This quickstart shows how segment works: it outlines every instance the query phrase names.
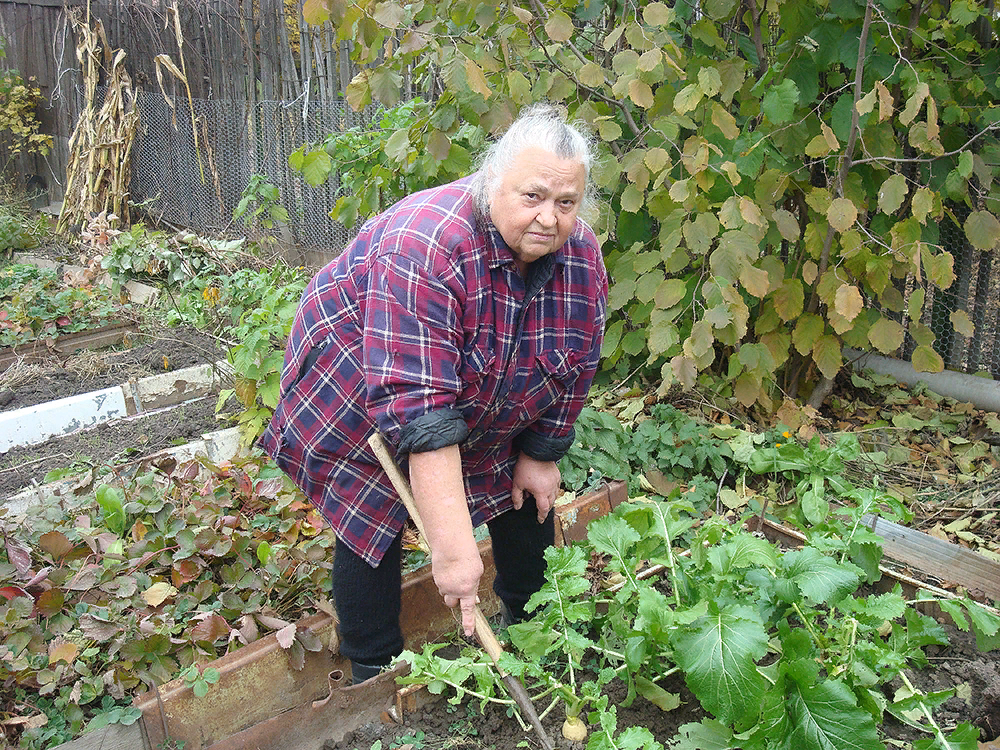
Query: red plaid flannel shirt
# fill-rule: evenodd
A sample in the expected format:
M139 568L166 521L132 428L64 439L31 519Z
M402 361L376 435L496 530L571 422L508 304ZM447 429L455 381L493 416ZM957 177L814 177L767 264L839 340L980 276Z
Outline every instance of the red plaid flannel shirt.
M324 514L341 540L374 566L401 529L407 514L366 441L377 427L394 446L440 414L460 414L460 444L467 497L474 525L482 524L511 507L511 478L520 440L564 453L598 365L604 326L608 284L598 241L590 228L580 221L562 249L531 264L527 280L516 271L513 255L494 226L477 212L468 178L410 196L368 222L342 255L319 272L304 291L287 345L279 405L259 442Z

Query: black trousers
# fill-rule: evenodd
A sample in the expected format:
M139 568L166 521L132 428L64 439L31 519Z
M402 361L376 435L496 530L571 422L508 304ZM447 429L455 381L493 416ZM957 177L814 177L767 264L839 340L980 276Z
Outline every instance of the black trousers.
M373 568L338 540L335 548L332 579L332 594L339 619L340 653L352 661L375 666L386 665L403 650L403 636L399 623L401 604L401 534L394 541L377 568ZM524 617L524 605L545 581L544 550L554 543L554 513L550 513L544 524L537 524L535 500L528 497L520 510L507 511L488 523L496 572L493 588L516 620Z

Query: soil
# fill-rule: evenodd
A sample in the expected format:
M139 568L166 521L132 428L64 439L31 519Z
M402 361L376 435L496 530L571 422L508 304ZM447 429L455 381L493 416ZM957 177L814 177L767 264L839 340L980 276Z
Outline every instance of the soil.
M215 415L216 397L210 396L138 417L110 422L36 445L13 448L0 455L0 501L36 483L42 484L48 471L69 467L96 468L116 466L200 438L202 434L230 426ZM136 335L124 346L93 352L80 352L62 361L56 360L32 366L25 379L10 371L0 374L0 384L14 384L0 391L0 402L7 396L1 410L6 411L118 385L134 377L139 378L171 370L224 359L225 347L212 336L192 328L164 328L153 332Z
M403 717L402 723L371 723L352 733L339 742L327 741L323 750L372 750L380 740L382 748L405 748L408 742L415 748L449 748L453 750L505 750L521 747L534 749L542 746L531 729L524 731L517 721L500 708L489 706L481 714L477 700L452 707L445 699ZM981 653L977 650L974 636L945 623L950 642L948 647L928 646L929 667L906 674L914 686L926 692L955 688L957 694L936 709L935 720L947 731L960 722L968 722L979 728L981 747L1000 736L1000 652ZM661 687L681 695L681 707L667 713L639 696L629 708L621 705L626 696L623 683L612 683L609 690L610 704L616 706L618 731L631 726L644 726L667 748L683 724L700 722L707 715L679 677L665 680ZM882 728L882 739L888 747L912 747L912 742L931 737L887 715ZM569 742L561 738L561 718L557 709L543 720L543 727L560 750L583 750L586 744ZM885 688L889 697L903 685L898 677Z

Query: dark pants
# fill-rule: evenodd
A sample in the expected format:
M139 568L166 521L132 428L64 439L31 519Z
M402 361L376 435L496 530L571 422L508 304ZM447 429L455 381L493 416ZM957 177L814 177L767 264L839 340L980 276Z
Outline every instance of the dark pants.
M332 592L338 616L341 654L354 662L377 666L386 665L403 650L403 637L399 624L401 601L401 535L395 540L377 568L373 568L338 540L334 555ZM528 497L520 510L510 510L488 523L496 572L493 588L516 620L524 616L524 607L531 595L541 587L545 580L544 550L554 543L554 514L550 513L544 524L537 524L535 500Z

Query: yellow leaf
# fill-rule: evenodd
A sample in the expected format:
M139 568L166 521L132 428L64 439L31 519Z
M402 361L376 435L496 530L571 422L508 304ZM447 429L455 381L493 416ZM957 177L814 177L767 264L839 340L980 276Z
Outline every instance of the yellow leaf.
M798 239L800 232L799 223L791 212L785 209L778 209L773 213L773 218L782 238L788 241L794 241Z
M572 21L565 12L557 10L551 14L545 25L546 32L552 41L563 42L568 41L572 36L574 29Z
M79 647L74 643L61 639L57 638L49 644L49 666L63 660L68 664L72 664L75 660L79 653Z
M738 186L742 179L738 172L738 167L734 162L726 161L721 166L722 171L725 172L730 181L733 186Z
M766 271L755 267L747 263L741 268L739 278L742 285L748 292L759 299L763 299L770 290L770 278Z
M876 101L877 93L877 89L874 89L859 100L856 105L857 112L861 115L865 115L871 112L874 108Z
M879 122L883 122L891 116L894 110L893 98L890 92L881 80L876 83L876 91L878 92L879 112Z
M819 158L825 156L830 153L831 149L822 135L817 135L806 145L805 150L806 155L813 158Z
M743 372L737 379L733 387L733 394L740 402L743 406L748 407L752 406L756 401L761 391L760 384L749 374Z
M629 82L629 97L636 105L646 109L652 108L654 102L654 97L651 87L645 82L638 79L634 79Z
M944 362L942 358L933 348L928 345L922 345L915 348L911 359L913 367L917 372L925 372L932 373L944 371Z
M864 302L861 294L857 286L845 284L837 290L835 300L835 309L838 313L849 321L854 320L864 307Z
M660 172L666 166L669 161L669 154L665 149L658 147L648 149L644 156L644 161L647 167L653 172Z
M529 24L533 17L531 12L512 4L511 10L521 23Z
M683 355L677 355L671 359L670 364L672 370L675 376L685 389L689 389L693 388L696 382L697 374L697 369L693 360Z
M818 266L812 260L808 260L803 264L802 271L802 278L810 287L814 282L818 275Z
M151 607L157 607L168 599L176 595L178 591L175 587L165 582L159 582L154 584L140 595Z
M760 209L754 201L744 196L740 198L740 213L744 220L759 227L765 227L768 221L764 218Z
M712 123L717 127L727 139L732 140L736 139L740 134L740 129L733 115L722 106L718 101L713 102L711 118Z
M583 85L591 88L595 88L604 84L605 80L604 71L600 66L593 62L588 62L580 68L577 74L578 78Z
M493 94L481 68L470 58L466 58L465 66L467 81L469 88L487 99Z
M896 351L903 342L905 333L901 324L893 320L882 317L869 328L868 339L874 347L884 354L890 354Z
M973 336L975 329L974 325L971 321L966 311L962 310L953 311L949 316L955 331L959 334L965 337L969 337Z
M899 116L900 122L904 125L909 125L915 118L922 104L929 94L929 85L925 82L921 82L917 86L914 92L907 101L904 109Z
M831 225L836 231L843 232L851 228L857 219L858 213L857 208L851 200L846 198L836 198L831 203L826 213L827 218Z

